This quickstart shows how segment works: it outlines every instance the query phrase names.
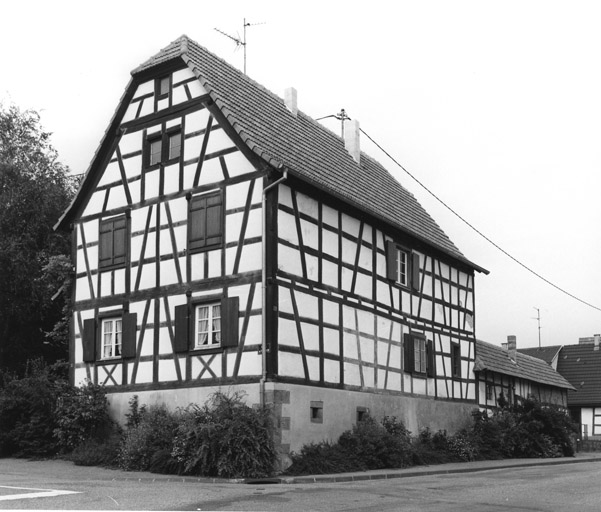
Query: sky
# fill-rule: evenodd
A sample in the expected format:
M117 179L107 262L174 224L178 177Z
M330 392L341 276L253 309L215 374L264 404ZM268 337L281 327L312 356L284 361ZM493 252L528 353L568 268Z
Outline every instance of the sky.
M297 88L299 109L314 118L337 114L343 107L362 129L443 202L449 210L363 136L362 149L382 163L415 196L467 258L491 273L476 275L476 337L498 345L514 334L520 347L530 347L541 346L575 344L579 338L601 332L601 240L599 195L601 186L601 5L594 1L434 0L408 1L270 1L106 0L102 2L21 0L1 3L3 22L0 41L0 102L39 111L44 129L53 133L52 143L74 174L85 172L128 83L131 71L183 33L242 70L245 52L215 28L241 39L246 19L247 74L279 96L290 86ZM338 132L339 122L331 118L322 123ZM489 239L485 239L452 212L453 210Z

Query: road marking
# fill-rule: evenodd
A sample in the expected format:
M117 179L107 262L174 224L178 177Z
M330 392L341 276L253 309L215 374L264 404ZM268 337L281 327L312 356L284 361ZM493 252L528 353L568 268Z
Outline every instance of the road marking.
M64 495L74 494L78 494L80 492L60 490L43 489L29 488L5 486L0 486L0 490L3 489L8 489L28 491L35 491L17 494L11 494L0 496L0 501L16 500L21 499L27 499L45 497L54 497Z

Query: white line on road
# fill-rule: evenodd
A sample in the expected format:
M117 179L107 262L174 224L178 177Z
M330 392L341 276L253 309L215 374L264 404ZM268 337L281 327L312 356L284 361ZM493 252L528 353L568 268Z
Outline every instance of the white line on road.
M36 498L45 497L52 497L71 494L77 494L80 492L62 490L40 489L18 487L4 486L0 486L0 490L3 489L8 489L28 491L35 491L31 492L16 494L0 495L0 501L5 501L12 500Z

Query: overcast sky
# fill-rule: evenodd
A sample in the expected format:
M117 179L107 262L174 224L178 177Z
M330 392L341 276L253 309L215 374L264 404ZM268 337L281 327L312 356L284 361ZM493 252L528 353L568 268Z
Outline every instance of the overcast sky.
M241 38L244 18L253 25L247 28L247 73L280 97L290 85L298 90L299 108L315 119L345 110L374 139L435 194L501 248L557 286L601 309L601 236L599 199L601 186L601 3L572 1L320 1L155 1L105 0L101 2L23 0L3 3L0 45L0 101L41 111L43 127L53 133L53 144L73 173L85 172L130 78L130 71L183 33L242 70L244 52L214 27ZM364 137L361 148L384 164L421 203L467 257L491 273L476 275L476 337L499 345L512 333L520 346L538 346L537 307L540 311L542 345L571 344L601 331L601 313L557 290L514 262L443 207ZM337 131L337 122L329 120L326 126Z

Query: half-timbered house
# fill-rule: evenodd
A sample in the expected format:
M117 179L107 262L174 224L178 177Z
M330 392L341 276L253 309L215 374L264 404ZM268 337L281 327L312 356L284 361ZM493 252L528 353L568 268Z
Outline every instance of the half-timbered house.
M484 270L466 258L410 193L375 160L359 150L359 124L347 121L344 140L298 110L295 89L289 89L283 100L184 35L132 72L132 77L87 172L77 195L57 225L72 232L75 278L71 358L73 383L87 380L106 385L113 414L122 417L133 394L143 403L163 402L173 407L203 402L214 390L244 390L250 403L273 403L282 453L310 441L334 437L365 415L396 415L413 431L426 426L451 430L463 424L476 403L474 276Z
M480 340L476 341L476 358L474 369L477 380L477 388L478 404L481 410L493 411L504 405L512 405L518 403L520 399L533 398L545 405L557 405L568 409L568 396L574 389L572 385L549 364L541 359L522 353L516 349L516 336L509 336L508 341L503 348Z

